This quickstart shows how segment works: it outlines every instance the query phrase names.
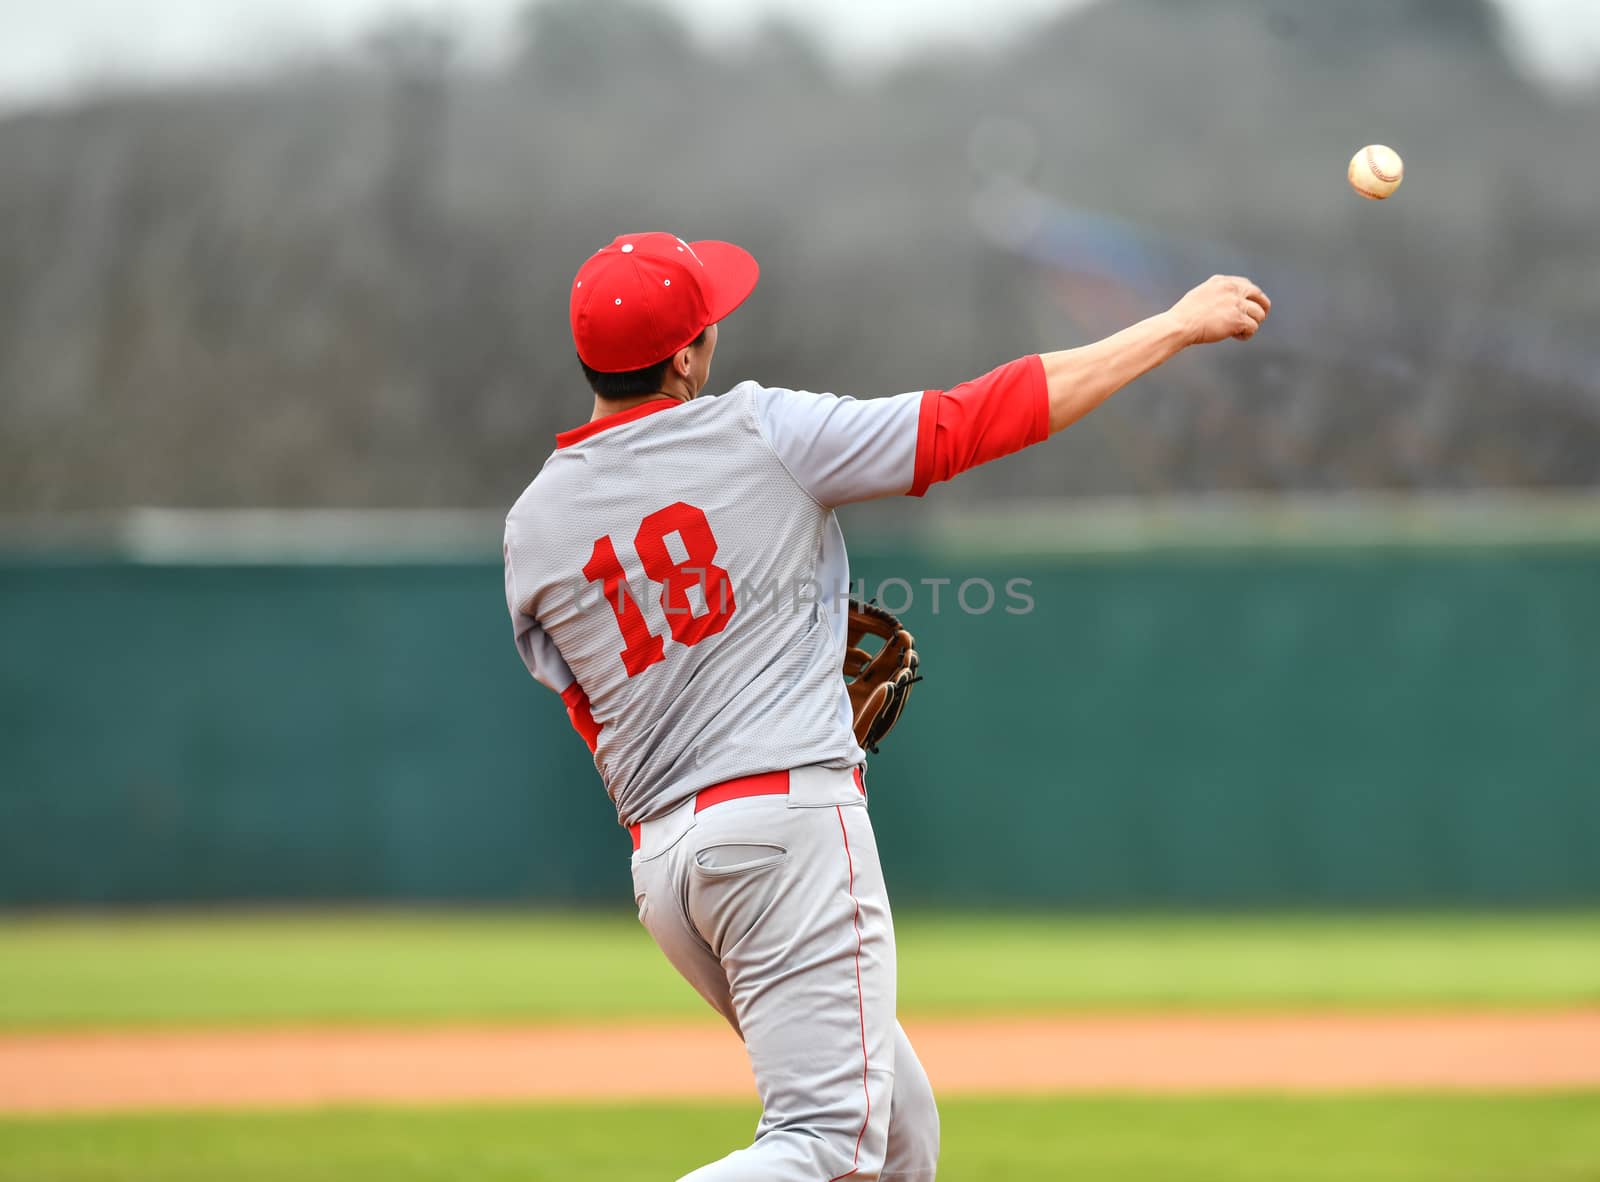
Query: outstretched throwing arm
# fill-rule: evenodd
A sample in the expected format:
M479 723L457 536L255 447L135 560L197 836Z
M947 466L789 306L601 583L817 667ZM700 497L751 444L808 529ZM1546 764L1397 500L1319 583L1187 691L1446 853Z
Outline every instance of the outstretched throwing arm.
M1049 433L1054 434L1082 418L1119 390L1192 345L1215 343L1229 339L1249 340L1270 313L1271 300L1249 279L1231 276L1215 276L1191 290L1170 309L1093 344L1042 355L1049 398Z
M891 398L858 399L763 388L756 409L764 433L794 479L821 504L831 507L884 496L923 494L932 485L1036 443L1078 421L1120 389L1192 345L1252 337L1271 309L1270 301L1253 282L1239 277L1215 276L1190 291L1170 309L1100 341L1074 349L1025 356L952 389L918 391Z

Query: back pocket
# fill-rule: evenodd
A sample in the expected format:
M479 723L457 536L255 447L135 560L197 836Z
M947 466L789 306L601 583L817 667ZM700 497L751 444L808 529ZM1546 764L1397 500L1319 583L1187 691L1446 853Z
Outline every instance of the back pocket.
M696 867L705 875L724 876L752 872L778 865L787 860L788 852L784 847L769 843L719 843L705 846L694 853Z

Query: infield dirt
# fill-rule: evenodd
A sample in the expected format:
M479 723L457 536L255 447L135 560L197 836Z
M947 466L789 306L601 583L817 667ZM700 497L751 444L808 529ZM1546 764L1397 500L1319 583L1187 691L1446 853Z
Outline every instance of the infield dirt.
M0 1037L0 1112L52 1113L130 1109L277 1108L333 1104L749 1098L753 1092L742 1046L719 1024L670 1025L257 1030L251 1031L29 1034ZM1101 1016L907 1022L908 1030L941 1094L1104 1092L1312 1092L1392 1090L1534 1090L1600 1087L1600 1013L1599 1009L1525 1014L1232 1016Z

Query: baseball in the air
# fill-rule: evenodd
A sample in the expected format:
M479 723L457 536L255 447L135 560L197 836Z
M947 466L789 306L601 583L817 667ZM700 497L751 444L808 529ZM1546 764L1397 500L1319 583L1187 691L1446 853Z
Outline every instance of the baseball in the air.
M1355 154L1350 163L1348 171L1348 181L1357 194L1372 200L1384 200L1395 192L1403 181L1404 167L1401 157L1392 149L1383 145L1369 145Z

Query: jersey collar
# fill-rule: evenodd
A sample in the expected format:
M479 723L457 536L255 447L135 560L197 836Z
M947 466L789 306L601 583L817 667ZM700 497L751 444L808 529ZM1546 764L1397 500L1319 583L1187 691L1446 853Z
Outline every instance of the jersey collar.
M556 435L556 445L558 449L565 448L585 440L604 430L638 420L651 414L679 405L677 399L657 399L617 413L611 414Z

